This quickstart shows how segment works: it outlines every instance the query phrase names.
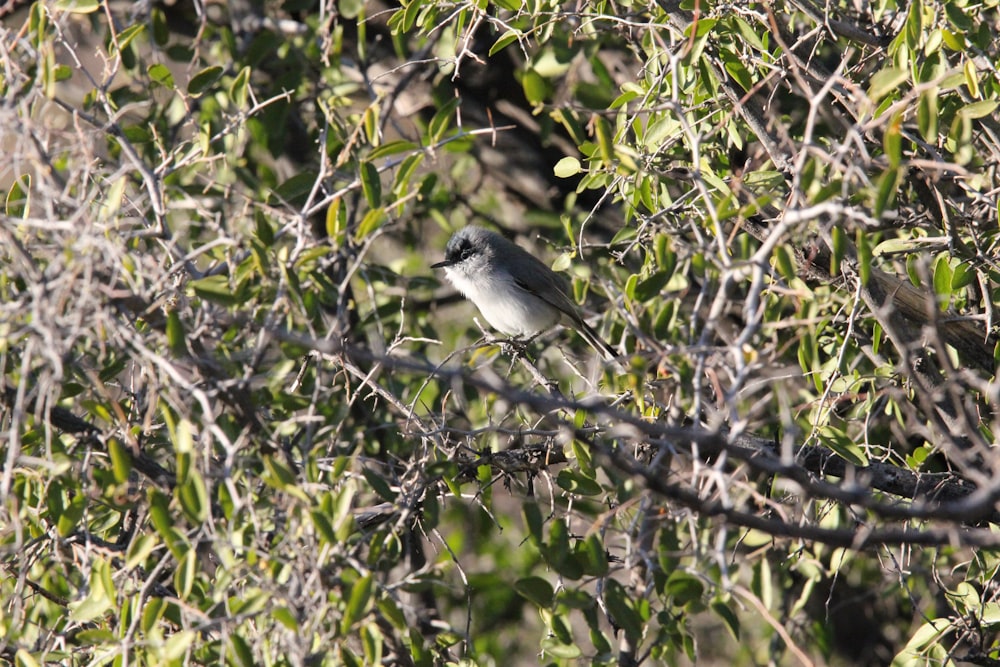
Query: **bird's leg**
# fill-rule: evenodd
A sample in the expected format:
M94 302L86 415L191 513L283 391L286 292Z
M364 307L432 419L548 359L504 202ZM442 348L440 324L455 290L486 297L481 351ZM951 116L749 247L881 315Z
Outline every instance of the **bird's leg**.
M528 346L538 334L536 334L526 339L516 336L506 338L502 338L494 335L481 324L477 318L473 318L474 322L479 329L483 336L483 343L486 345L500 345L502 353L512 357L516 361L520 356L524 354Z
M523 356L527 357L526 351L531 339L525 340L518 337L513 337L500 341L502 351L513 358L511 359L515 361Z

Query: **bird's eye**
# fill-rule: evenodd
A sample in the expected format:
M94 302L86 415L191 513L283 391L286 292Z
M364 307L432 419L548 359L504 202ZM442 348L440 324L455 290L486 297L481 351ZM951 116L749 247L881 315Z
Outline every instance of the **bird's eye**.
M471 257L475 254L473 247L469 244L463 244L460 250L460 260L466 260Z

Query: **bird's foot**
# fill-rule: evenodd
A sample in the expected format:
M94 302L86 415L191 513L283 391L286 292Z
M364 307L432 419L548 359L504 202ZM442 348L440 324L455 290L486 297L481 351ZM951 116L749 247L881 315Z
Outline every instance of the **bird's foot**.
M516 360L523 355L526 356L527 347L531 341L519 338L510 338L496 341L500 344L502 352Z

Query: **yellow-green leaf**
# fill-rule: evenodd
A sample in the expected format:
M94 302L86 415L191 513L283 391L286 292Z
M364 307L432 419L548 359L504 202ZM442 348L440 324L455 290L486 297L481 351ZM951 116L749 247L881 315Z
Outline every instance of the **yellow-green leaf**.
M966 85L970 94L974 98L980 98L980 92L978 82L978 75L976 67L970 58L964 62L963 70Z
M122 483L127 482L131 471L132 461L131 451L123 444L120 439L112 437L108 441L108 447L109 455L112 466L112 472L115 479L118 483Z
M887 95L892 92L901 84L908 79L908 73L906 69L893 67L889 67L878 72L872 76L868 94L871 99L877 102Z
M151 80L167 88L173 89L175 84L172 74L168 68L165 65L158 63L152 65L146 70Z
M87 14L95 12L101 7L101 0L58 0L55 4L55 8L60 11L78 14Z
M522 86L524 90L526 99L533 105L544 102L548 94L548 86L546 80L538 72L533 69L528 69L524 74L522 80Z
M236 106L241 108L245 106L247 102L249 91L249 81L252 69L248 66L244 66L234 79L230 87L230 98Z
M566 178L576 175L581 171L581 163L577 158L568 156L561 159L557 163L554 168L554 173L557 177Z

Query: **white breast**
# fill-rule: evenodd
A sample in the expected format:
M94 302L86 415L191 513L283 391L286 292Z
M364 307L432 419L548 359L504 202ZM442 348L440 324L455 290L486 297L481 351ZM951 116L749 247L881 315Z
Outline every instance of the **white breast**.
M471 277L463 271L449 267L445 270L447 277L463 295L475 304L483 316L492 327L503 333L514 336L530 336L553 326L560 320L561 312L541 299L517 286L508 273L494 272L488 276L482 275Z

